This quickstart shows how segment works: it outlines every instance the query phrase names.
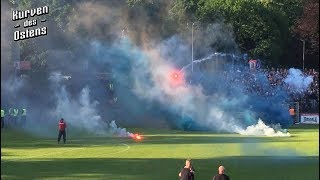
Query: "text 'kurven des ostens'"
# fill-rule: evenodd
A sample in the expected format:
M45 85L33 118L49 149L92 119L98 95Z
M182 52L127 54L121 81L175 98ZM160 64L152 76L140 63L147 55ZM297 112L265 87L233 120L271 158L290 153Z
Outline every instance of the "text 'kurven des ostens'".
M32 29L30 28L38 25L38 23L37 19L29 19L27 18L32 18L36 16L41 16L47 14L49 14L49 7L47 6L42 6L44 7L33 8L33 9L21 11L17 10L12 11L12 20L15 21L22 20L26 19L23 23L24 30L18 30L14 31L14 41L17 41L31 38L35 38L35 37L47 35L47 27L45 26ZM15 27L15 28L20 27L20 25L16 26Z

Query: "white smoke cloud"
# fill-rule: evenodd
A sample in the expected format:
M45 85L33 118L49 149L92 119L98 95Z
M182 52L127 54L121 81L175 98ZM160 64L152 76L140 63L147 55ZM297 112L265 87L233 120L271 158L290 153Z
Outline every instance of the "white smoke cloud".
M260 118L257 123L258 124L256 124L249 126L245 129L238 129L237 132L238 133L242 135L260 136L277 137L289 137L291 136L289 132L286 131L288 130L283 129L282 130L280 125L276 125L273 127L268 126L264 124L264 123Z
M18 77L16 78L12 78L6 81L1 82L1 87L3 87L4 92L8 92L9 93L10 91L10 94L17 94L26 84L25 80L22 78L18 78Z
M70 94L67 92L66 87L62 82L67 80L59 72L55 72L51 74L49 79L52 83L53 87L52 89L55 89L56 106L51 115L53 117L60 118L64 118L67 123L78 129L88 132L100 135L108 135L124 137L129 137L132 133L127 132L125 128L121 128L116 125L115 121L111 121L109 124L107 120L102 119L97 110L97 106L100 104L96 101L91 101L90 96L90 90L87 86L82 89L78 97L79 98L72 98Z
M310 85L313 81L313 77L311 76L305 76L302 71L298 69L290 68L287 76L284 80L285 83L287 83L292 91L301 93L307 90Z
M10 60L11 56L12 47L11 46L13 43L13 24L11 18L11 12L7 9L10 9L9 3L6 1L1 1L1 70L4 66L7 68L8 68L8 64Z
M24 102L20 99L23 99L25 96L23 92L26 88L25 87L27 86L27 82L26 79L17 77L12 77L0 82L1 83L1 102L10 108L17 107L22 106L20 105ZM19 103L16 102L21 102Z
M69 22L67 27L70 33L76 33L80 29L83 31L90 32L90 35L97 37L106 37L107 35L111 35L120 36L122 29L121 23L122 19L121 17L122 13L120 8L110 7L103 3L107 3L108 2L82 2L77 4L74 8L74 10L69 19Z
M131 137L133 134L129 132L127 132L126 128L124 128L118 127L114 120L109 124L109 125L111 133L117 136L124 137Z

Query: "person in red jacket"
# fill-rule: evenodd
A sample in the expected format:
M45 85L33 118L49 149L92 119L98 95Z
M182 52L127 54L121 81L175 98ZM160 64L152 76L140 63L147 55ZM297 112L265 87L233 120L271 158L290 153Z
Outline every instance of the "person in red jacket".
M61 136L63 136L63 141L65 145L66 141L66 128L67 126L63 118L61 118L61 120L59 122L59 132L58 139L58 143L60 143Z

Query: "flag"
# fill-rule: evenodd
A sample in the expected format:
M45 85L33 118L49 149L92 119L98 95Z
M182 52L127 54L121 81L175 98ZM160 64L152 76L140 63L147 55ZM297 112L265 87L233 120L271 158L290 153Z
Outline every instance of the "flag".
M31 68L31 62L29 61L18 61L14 63L16 64L15 65L16 69L21 70L30 70Z
M255 60L251 59L250 61L249 59L249 65L250 69L255 69L256 68L257 60Z

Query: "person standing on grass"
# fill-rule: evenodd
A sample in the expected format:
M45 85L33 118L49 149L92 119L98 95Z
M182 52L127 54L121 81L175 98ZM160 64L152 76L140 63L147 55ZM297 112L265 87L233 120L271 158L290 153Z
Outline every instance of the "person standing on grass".
M67 126L63 118L61 118L61 120L59 122L59 132L58 139L58 143L60 143L61 136L63 136L63 141L65 145L66 141L66 128Z
M191 175L190 180L194 180L195 178L194 179L195 175L195 170L190 160L190 169Z
M26 115L27 111L26 108L22 108L21 111L22 109L20 117L20 125L21 127L25 127L26 121L26 117L27 113Z
M5 112L2 108L1 110L1 128L4 128L4 124Z
M297 123L295 116L295 111L294 107L290 107L289 109L289 113L291 117L292 123L293 124Z
M194 180L194 172L192 167L191 166L191 160L189 159L187 159L185 163L185 165L182 169L179 174L180 180Z
M225 173L225 169L224 166L219 166L218 170L219 174L215 175L213 178L213 180L230 180L229 175L228 177Z

